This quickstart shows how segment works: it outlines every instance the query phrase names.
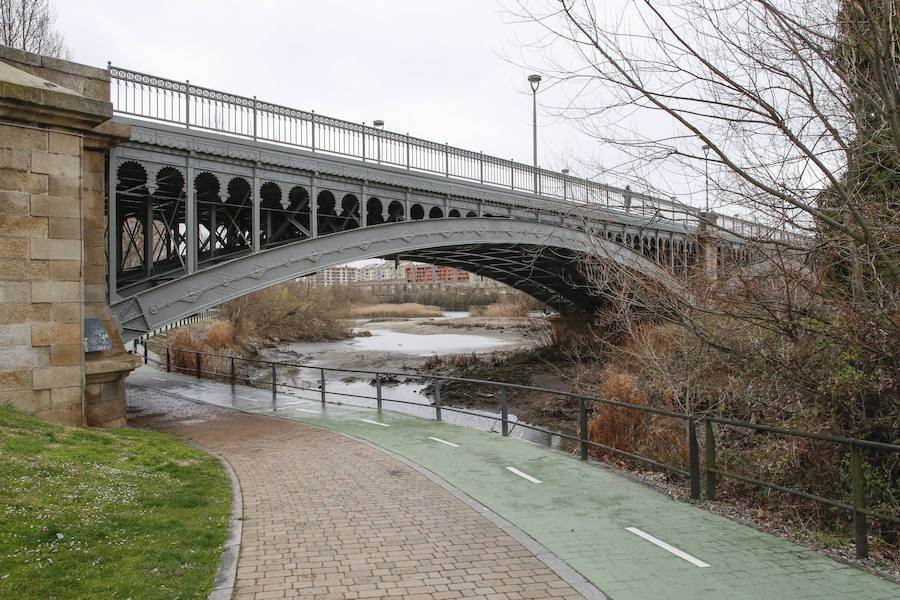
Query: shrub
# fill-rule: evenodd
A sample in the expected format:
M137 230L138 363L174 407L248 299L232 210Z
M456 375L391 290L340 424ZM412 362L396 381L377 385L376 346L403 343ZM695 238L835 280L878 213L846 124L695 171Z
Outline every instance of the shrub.
M600 404L589 424L589 439L607 446L648 457L675 466L682 466L687 458L686 436L681 421L660 415L656 415L636 409L605 404ZM601 397L608 400L639 406L648 406L648 399L633 376L624 373L606 372L601 389ZM596 457L607 460L620 459L622 455L593 447L592 452Z
M205 337L205 341L208 346L216 350L219 350L227 346L231 345L234 340L234 327L230 322L218 320L214 322L207 331Z

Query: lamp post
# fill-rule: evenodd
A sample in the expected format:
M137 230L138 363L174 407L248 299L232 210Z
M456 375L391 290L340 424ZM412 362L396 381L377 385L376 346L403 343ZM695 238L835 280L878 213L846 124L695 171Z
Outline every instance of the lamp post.
M708 156L712 146L706 144L702 146L702 148L705 157L704 161L705 169L705 212L710 212L709 199L709 188L708 165Z
M377 143L377 162L380 163L381 161L381 133L384 128L384 121L379 119L373 121L373 125L378 131L376 143Z
M562 171L563 179L563 183L564 201L568 200L567 199L567 183L568 175L570 171L568 168L563 168Z
M528 75L528 81L530 84L533 94L533 156L534 178L534 193L538 194L538 177L537 138L536 100L536 93L542 79L540 75L536 74Z

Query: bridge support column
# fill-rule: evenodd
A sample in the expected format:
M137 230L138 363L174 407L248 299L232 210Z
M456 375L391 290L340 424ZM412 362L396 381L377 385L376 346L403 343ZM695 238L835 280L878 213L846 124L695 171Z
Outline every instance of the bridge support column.
M108 122L112 115L107 71L23 52L0 45L0 170L5 175L0 182L0 404L8 403L19 410L50 420L73 425L120 426L125 424L124 377L140 363L139 357L126 353L107 306L105 235L106 151L130 134L128 127ZM100 319L108 335L103 350L85 352L85 319Z
M717 279L719 253L718 238L718 232L716 228L716 217L715 213L709 212L701 212L698 233L699 254L697 267L711 282Z
M561 314L550 317L551 333L553 343L562 346L575 346L586 341L586 337L591 334L595 326L591 315L582 313L574 313L572 314Z

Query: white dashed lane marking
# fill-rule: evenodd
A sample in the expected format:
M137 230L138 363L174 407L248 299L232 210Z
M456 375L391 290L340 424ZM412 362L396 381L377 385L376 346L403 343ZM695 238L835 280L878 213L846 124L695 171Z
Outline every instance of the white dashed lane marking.
M366 419L361 419L361 421L367 423L384 427L389 427L390 425Z
M511 466L507 466L506 469L515 474L527 480L540 485L542 481L527 474Z
M698 567L702 568L709 567L710 565L674 547L635 527L627 527L626 530L638 536L691 563Z
M458 449L459 445L439 438L429 436L429 439Z

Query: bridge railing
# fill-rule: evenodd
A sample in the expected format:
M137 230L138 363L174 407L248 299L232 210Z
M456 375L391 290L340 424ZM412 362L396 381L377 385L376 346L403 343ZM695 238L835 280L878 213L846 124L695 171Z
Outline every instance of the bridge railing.
M664 214L668 219L697 224L700 211L686 204L539 168L536 180L533 166L411 136L296 109L199 86L116 67L109 64L111 97L116 113L262 141L364 160L401 168L440 175L585 204L594 204L647 216Z
M700 221L700 210L675 200L657 197L549 170L518 162L377 128L234 94L116 67L109 64L111 100L117 113L157 121L178 124L186 127L336 155L520 191L580 204L600 206L651 218L658 217L696 227ZM719 227L742 237L769 240L786 240L791 236L782 229L735 217L717 214Z
M588 461L592 450L621 456L688 478L691 499L701 499L701 485L705 475L705 493L708 500L716 500L718 479L729 479L799 497L850 512L853 516L857 557L868 557L868 518L899 524L900 516L871 510L866 505L863 451L899 453L900 445L891 444L732 420L719 417L687 414L611 400L599 397L533 386L419 373L410 373L334 368L240 357L230 355L175 348L149 343L146 338L135 342L135 349L141 346L144 363L163 367L168 372L178 372L271 389L274 402L280 389L310 394L324 406L329 396L341 398L340 403L354 399L370 400L380 412L386 404L430 408L422 403L385 396L385 387L400 380L430 382L435 420L441 421L445 412L466 415L499 423L501 435L508 436L514 426L571 441L581 460ZM757 434L809 439L848 448L851 488L849 502L825 497L730 471L720 464L716 446L716 428L748 429ZM599 406L613 407L679 421L684 425L687 464L672 464L590 439L589 419ZM519 390L543 393L577 403L578 422L570 429L574 434L522 422L510 416L510 392ZM471 385L493 390L490 394L478 393L480 397L496 398L496 414L446 404L441 397L442 388L455 383ZM328 389L327 373L338 374L343 381L349 375L371 378L374 395ZM316 372L316 384L304 386L278 377L279 370L306 371ZM696 433L699 426L706 430L703 446L705 459L701 459L701 444ZM256 373L248 376L240 367L240 363L255 365Z

